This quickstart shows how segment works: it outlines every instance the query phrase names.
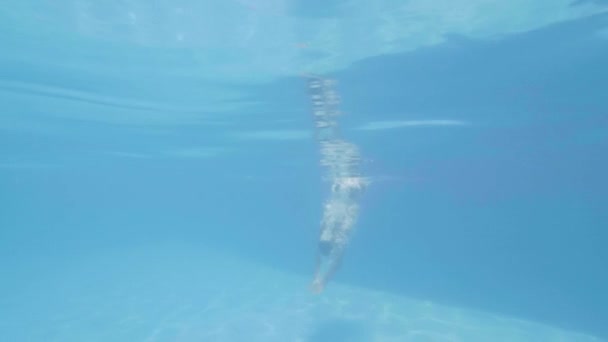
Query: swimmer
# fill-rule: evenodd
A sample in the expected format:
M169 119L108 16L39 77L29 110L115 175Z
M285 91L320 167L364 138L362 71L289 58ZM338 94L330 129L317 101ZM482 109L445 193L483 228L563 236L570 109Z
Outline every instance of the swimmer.
M319 242L316 260L315 274L311 286L311 291L317 294L322 292L329 281L340 267L344 250L344 246L340 246L337 242L330 239L325 239L321 238Z
M308 89L311 102L316 137L319 143L321 158L320 163L326 170L326 179L331 181L330 195L325 205L316 254L316 266L311 288L314 293L321 293L339 268L354 225L359 211L358 198L369 182L366 178L360 176L359 171L360 156L357 146L340 138L338 118L342 114L339 108L340 97L335 89L336 81L313 75L304 75L307 79Z
M324 210L316 256L316 263L314 277L311 286L312 293L318 293L322 292L326 285L340 267L344 252L349 242L353 227L356 221L358 215L359 209L357 198L368 182L364 177L342 177L334 179L334 183L331 188L331 195L328 201L324 206Z

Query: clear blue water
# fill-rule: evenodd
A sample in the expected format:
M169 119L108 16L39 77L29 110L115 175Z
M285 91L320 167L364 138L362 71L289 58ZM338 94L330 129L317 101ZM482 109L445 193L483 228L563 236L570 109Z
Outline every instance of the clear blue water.
M603 341L608 339L608 250L608 201L608 96L608 1L577 0L497 1L468 0L348 1L279 0L173 1L113 0L21 1L0 8L0 341ZM321 165L305 72L335 79L343 113L339 121L341 136L359 148L361 173L372 181L360 203L360 214L340 269L321 294L310 293L322 208L331 186Z

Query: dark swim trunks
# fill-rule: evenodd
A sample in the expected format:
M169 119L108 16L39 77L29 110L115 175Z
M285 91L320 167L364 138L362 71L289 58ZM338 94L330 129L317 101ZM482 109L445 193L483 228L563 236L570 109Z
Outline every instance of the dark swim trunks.
M320 241L319 244L319 250L322 256L329 256L331 253L333 248L333 244L329 241Z

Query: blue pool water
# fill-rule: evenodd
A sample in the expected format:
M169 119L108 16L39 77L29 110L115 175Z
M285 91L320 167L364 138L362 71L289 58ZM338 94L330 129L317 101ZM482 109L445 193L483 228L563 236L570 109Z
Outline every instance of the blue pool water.
M109 0L23 1L0 8L0 341L292 341L296 342L471 341L608 341L608 230L608 96L608 1L598 0L489 1L485 0L255 0ZM321 230L332 219L349 228L340 269L319 294L311 291ZM349 191L363 183L366 191L354 198ZM314 77L329 83L314 89Z

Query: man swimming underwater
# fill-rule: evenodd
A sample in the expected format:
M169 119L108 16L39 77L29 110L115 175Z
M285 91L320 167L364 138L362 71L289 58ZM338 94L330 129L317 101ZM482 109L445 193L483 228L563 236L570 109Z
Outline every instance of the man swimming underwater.
M340 266L345 249L349 241L353 227L358 215L359 207L357 200L358 196L367 184L367 180L362 177L341 177L334 180L330 197L325 205L321 226L316 261L315 274L311 285L311 289L314 293L318 293L322 292L328 282L333 276Z
M357 146L341 138L339 133L338 118L341 114L339 107L339 97L334 88L336 81L315 76L307 76L308 86L313 109L313 117L315 125L315 134L320 146L321 164L327 171L327 177L332 183L330 195L325 204L323 216L321 223L318 247L316 255L316 268L313 281L311 285L311 290L316 293L322 292L327 283L333 276L340 266L344 251L347 245L359 211L358 196L367 184L367 180L359 175L359 166L360 158Z

